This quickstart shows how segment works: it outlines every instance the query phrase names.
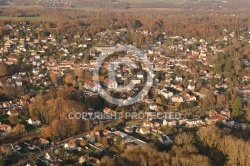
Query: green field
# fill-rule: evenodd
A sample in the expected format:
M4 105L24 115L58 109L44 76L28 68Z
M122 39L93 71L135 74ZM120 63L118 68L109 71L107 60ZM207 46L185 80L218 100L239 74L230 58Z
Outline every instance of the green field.
M35 21L51 21L56 20L52 18L42 17L18 17L4 16L0 16L0 20L13 20L18 21L22 20Z
M172 2L176 3L188 1L189 0L130 0L130 2Z

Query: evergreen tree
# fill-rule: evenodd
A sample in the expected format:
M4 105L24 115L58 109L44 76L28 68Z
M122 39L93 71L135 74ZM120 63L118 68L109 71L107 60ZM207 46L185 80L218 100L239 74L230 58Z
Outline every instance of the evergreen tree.
M239 97L237 97L232 107L232 116L236 118L242 115L243 114L242 105L241 98Z

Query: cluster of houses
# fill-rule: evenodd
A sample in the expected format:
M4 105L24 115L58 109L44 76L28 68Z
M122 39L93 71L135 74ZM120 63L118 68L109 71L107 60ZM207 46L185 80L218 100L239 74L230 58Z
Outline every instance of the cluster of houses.
M19 26L13 25L4 26L15 34L21 30L25 33L26 37L4 35L3 40L3 44L0 48L0 54L8 54L8 56L0 56L0 63L4 63L8 65L16 65L21 62L31 67L31 74L28 72L19 72L12 75L0 78L0 87L4 88L8 86L13 87L23 87L28 84L35 87L44 87L48 89L52 84L59 84L52 81L51 74L54 73L57 80L64 78L73 71L77 71L81 70L93 72L99 64L100 57L112 55L117 52L124 52L125 56L119 57L119 61L111 62L117 58L111 58L110 62L104 62L101 66L106 68L114 77L110 78L106 76L98 84L94 79L100 76L93 75L93 79L85 80L79 89L85 92L92 94L102 93L102 90L114 90L118 88L123 89L133 95L138 92L142 84L152 85L155 89L157 95L165 99L169 105L176 105L182 103L193 103L196 107L198 101L202 98L206 97L207 91L211 91L215 96L228 89L229 83L228 78L223 78L215 72L208 70L214 65L209 65L207 61L207 57L212 57L223 50L216 46L216 43L221 42L227 43L228 41L237 38L235 34L224 30L225 35L223 38L215 40L214 43L208 42L203 39L192 38L188 39L181 36L171 36L161 33L163 37L157 41L148 44L148 50L141 50L132 45L115 44L110 38L110 32L104 31L97 34L101 39L113 46L91 47L93 39L89 37L83 37L75 34L74 39L84 38L82 42L70 41L64 36L59 44L57 37L52 34L48 36L37 38L32 33L31 26L21 21ZM198 118L190 119L183 117L176 119L149 119L144 121L141 125L124 127L124 132L118 131L110 131L106 129L100 130L93 130L83 138L75 139L71 139L62 146L68 152L76 150L81 151L80 143L83 139L89 144L102 151L104 146L99 143L97 145L97 138L101 135L109 140L116 141L120 136L125 146L138 146L147 143L130 135L134 133L145 135L152 133L156 133L160 135L159 140L162 144L168 145L172 143L172 139L164 133L162 129L164 126L175 127L183 126L188 127L197 127L207 125L211 123L221 123L230 128L240 128L242 125L232 120L230 110L217 111L212 109L209 113L209 116L204 119ZM17 116L28 110L30 101L22 98L3 102L1 105L5 113L9 116ZM162 103L157 103L155 97L149 96L145 90L146 97L141 98L139 102L144 104L144 106L149 108L150 112L156 112ZM82 156L78 159L80 164L84 163L97 164L100 162L97 158ZM50 152L43 154L43 159L52 162L60 161L55 156L60 152L56 151L52 153ZM187 75L193 76L194 66L186 64L191 61L195 61L199 62L200 68L194 78L187 80ZM239 92L249 98L250 90L250 86L246 85L238 88ZM0 123L0 129L1 133L7 133L11 132L12 128L9 124ZM28 118L27 123L34 126L41 126L42 124L38 118ZM167 49L178 52L179 56L169 55L164 45L165 41L170 41ZM146 30L134 30L138 35L149 36L153 35L150 31ZM103 113L113 116L118 112L105 106ZM51 51L51 47L56 50L57 59L48 58L47 54ZM147 73L154 78L152 82L145 82L146 73L152 70L152 73ZM206 87L198 88L197 83L198 78L206 83ZM250 80L250 76L247 75L238 79L244 83ZM115 31L115 35L119 36L128 29L124 28ZM49 146L48 140L42 138L38 141L43 145ZM212 78L219 80L214 87L210 85ZM242 59L243 65L248 66L250 61L246 59ZM134 90L125 85L130 82L134 85ZM75 48L80 51L72 53ZM140 72L135 74L133 68ZM125 65L119 65L119 62L124 62ZM19 54L25 55L20 59ZM40 27L36 31L43 31ZM161 72L161 76L155 77ZM244 41L244 37L239 37ZM182 72L176 72L177 69ZM84 60L86 56L88 60Z
M17 99L9 101L3 102L2 104L2 108L6 114L7 113L10 116L16 116L28 110L29 102L29 101L22 98L22 99L17 100Z

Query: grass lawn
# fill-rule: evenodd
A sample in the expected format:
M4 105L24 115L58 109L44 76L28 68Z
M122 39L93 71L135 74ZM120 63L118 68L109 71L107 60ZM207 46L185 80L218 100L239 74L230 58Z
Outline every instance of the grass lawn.
M23 125L25 125L25 129L29 134L29 132L33 132L37 130L38 129L34 126L26 123Z
M140 124L138 120L136 119L132 119L126 122L126 126L135 126Z
M8 115L7 114L5 115L1 115L0 118L0 123L3 119L4 120L8 119Z
M87 151L91 153L95 153L100 151L94 147L90 146L91 145L86 145L86 147L88 147Z
M84 150L82 151L76 151L74 152L74 156L80 157L86 154L87 154Z
M3 124L11 125L11 124L8 119L9 116L7 115L3 115L1 116L0 117L0 122Z
M54 18L40 17L19 17L5 16L0 16L0 20L13 20L18 21L22 20L37 21L51 21L56 20Z

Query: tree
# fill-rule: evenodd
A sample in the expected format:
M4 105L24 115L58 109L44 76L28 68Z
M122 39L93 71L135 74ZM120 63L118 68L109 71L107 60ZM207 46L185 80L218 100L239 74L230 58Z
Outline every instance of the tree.
M120 145L122 141L122 137L118 135L118 136L115 137L115 143L116 145Z
M35 154L31 152L28 157L28 161L31 166L35 166L36 164L37 158Z
M25 126L21 124L17 124L13 129L12 132L16 134L24 133L26 130L25 131Z
M57 75L56 74L52 72L50 75L51 80L53 84L57 84Z
M23 99L25 100L29 100L30 98L30 96L28 95L24 95Z
M161 105L162 105L162 101L160 97L159 96L156 100L156 104Z
M8 75L8 72L9 70L7 65L3 63L0 63L0 76L4 76Z
M2 156L0 156L0 166L4 166L6 163L6 159Z
M44 133L43 133L45 138L48 138L52 136L52 133L51 128L52 127L48 126L44 129Z
M10 122L10 123L14 125L18 123L18 117L16 116L9 116L8 119Z
M191 144L194 142L194 137L192 133L188 133L184 132L185 133L181 133L176 136L174 140L175 144L179 145L180 146Z
M86 139L82 139L80 142L80 146L82 147L88 144L88 141Z
M243 112L241 98L238 96L235 101L232 107L232 117L237 118L243 114Z
M71 75L67 75L65 78L65 83L68 84L73 84L73 76Z

